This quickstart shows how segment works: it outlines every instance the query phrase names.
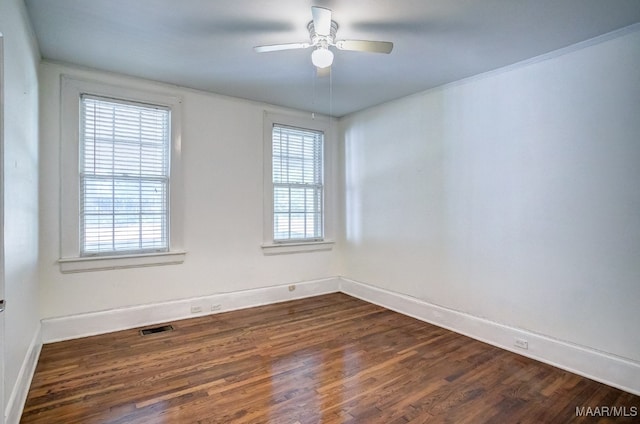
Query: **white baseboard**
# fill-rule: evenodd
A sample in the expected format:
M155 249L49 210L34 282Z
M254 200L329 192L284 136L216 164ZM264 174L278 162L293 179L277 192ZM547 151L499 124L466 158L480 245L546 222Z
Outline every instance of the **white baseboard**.
M342 277L339 291L349 295L423 321L433 324L498 347L548 364L640 396L640 363L624 358L539 334L508 326L429 303L418 299L351 280ZM521 349L514 346L515 339L524 339L528 341L528 349Z
M42 346L41 327L39 325L30 344L19 372L16 383L8 399L5 411L5 420L6 424L18 424L20 420L35 371Z
M224 312L331 293L339 292L340 278L327 278L319 280L292 283L288 284L186 299L81 314L47 319L42 319L42 339L44 343L50 343L122 330L216 313ZM191 307L199 307L202 311L195 313L191 312ZM290 285L295 285L295 290L289 290ZM218 309L212 310L213 305L219 305Z
M436 305L408 296L340 277L319 280L291 283L296 285L295 291L289 291L290 284L138 306L42 320L42 342L48 343L105 333L210 314L224 312L337 292L341 292L366 301L513 352L640 396L640 363L631 360L522 329L516 328ZM514 346L515 339L526 339L529 348L525 350ZM190 313L193 306L203 308L201 313ZM220 309L212 311L212 305L220 305Z

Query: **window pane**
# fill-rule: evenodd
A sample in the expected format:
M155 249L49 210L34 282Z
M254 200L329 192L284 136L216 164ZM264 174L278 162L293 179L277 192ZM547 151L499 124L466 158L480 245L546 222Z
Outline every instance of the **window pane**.
M324 137L322 132L278 125L274 125L272 135L273 174L274 232L274 240L278 241L299 240L315 240L323 238L323 145Z
M81 254L112 254L124 252L159 251L168 251L168 197L170 128L170 111L165 108L134 104L122 101L83 95L81 116Z
M287 187L277 186L279 187L274 187L274 212L290 212L289 201L289 193L290 189Z
M274 216L274 239L278 240L287 239L289 238L289 232L290 234L289 225L289 214L275 213Z

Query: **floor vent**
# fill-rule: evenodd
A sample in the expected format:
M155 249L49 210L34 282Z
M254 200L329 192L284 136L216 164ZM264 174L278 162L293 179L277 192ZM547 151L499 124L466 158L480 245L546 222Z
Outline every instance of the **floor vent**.
M174 329L172 325L165 325L163 326L162 326L150 328L140 330L140 334L143 336L160 333L164 332L171 331Z

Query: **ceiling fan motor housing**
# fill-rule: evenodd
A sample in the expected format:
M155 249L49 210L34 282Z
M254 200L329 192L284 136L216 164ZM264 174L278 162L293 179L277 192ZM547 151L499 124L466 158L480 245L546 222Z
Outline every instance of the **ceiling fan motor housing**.
M338 24L332 20L331 22L330 31L329 35L321 35L317 34L313 21L310 21L307 26L310 36L311 41L313 46L319 46L326 47L335 45L335 38L338 27Z

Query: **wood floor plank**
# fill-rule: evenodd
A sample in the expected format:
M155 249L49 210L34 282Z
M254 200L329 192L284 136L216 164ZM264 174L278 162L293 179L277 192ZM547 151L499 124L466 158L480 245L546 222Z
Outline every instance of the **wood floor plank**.
M469 423L614 422L605 417L577 417L576 407L625 407L627 414L640 409L640 398L601 384L339 293L173 322L174 331L141 337L136 329L44 345L20 423L24 424L56 423L75 424L212 423L411 423L436 422ZM616 418L615 423L638 422L638 415Z

